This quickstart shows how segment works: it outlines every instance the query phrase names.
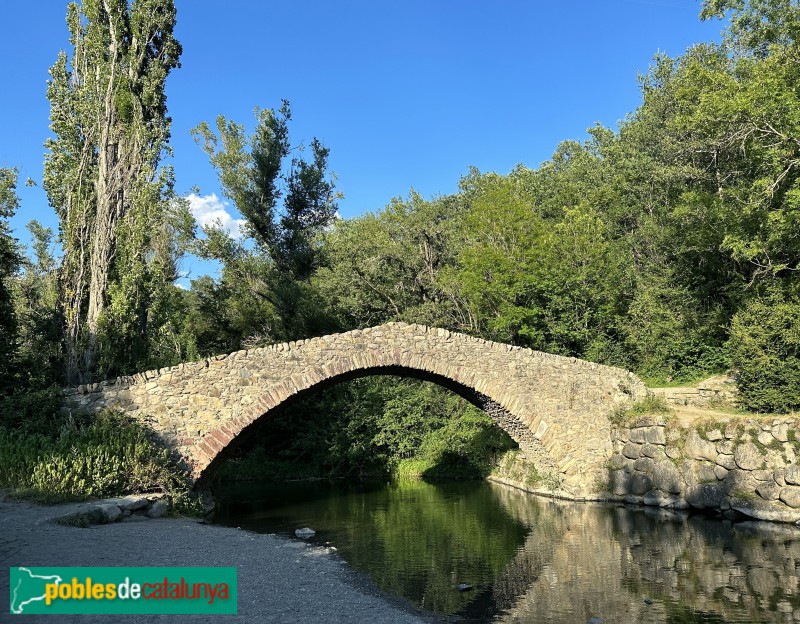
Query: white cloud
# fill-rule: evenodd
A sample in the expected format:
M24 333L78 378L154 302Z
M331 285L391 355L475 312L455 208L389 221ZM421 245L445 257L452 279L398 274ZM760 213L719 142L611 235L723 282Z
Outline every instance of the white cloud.
M190 211L198 223L202 227L213 225L220 227L235 239L241 238L245 220L241 219L235 219L228 211L229 204L223 201L214 193L207 195L199 195L192 193L186 197Z

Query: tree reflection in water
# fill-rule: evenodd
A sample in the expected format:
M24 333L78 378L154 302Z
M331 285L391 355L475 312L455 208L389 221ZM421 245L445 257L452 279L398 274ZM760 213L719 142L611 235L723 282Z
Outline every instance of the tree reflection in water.
M405 597L429 611L459 615L467 621L534 622L800 622L797 572L800 568L800 528L763 523L732 523L680 512L561 502L538 498L505 486L476 482L427 483L420 480L373 484L292 483L279 486L227 486L218 494L221 504L219 521L252 530L292 533L296 527L309 525L317 530L317 541L333 543L352 567L365 573L384 591ZM458 583L470 583L476 589L462 594L455 589Z

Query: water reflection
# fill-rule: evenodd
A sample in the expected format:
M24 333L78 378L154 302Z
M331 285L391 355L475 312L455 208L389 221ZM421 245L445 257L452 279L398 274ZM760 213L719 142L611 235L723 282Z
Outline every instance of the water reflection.
M290 533L299 526L315 527L318 541L333 543L351 566L368 574L382 590L406 597L430 611L459 615L467 621L530 622L664 622L800 622L797 575L800 570L800 528L758 523L729 523L681 513L562 502L536 498L504 486L479 483L428 483L414 481L365 485L293 484L264 489L246 485L220 492L222 522L254 530ZM475 586L472 591L461 593L455 589L460 582Z
M525 591L515 596L512 590L506 603L497 602L501 622L800 622L797 572L800 567L800 529L753 522L735 524L682 513L530 500L508 489L498 495L504 506L518 518L529 517L531 508L547 508L548 526L533 522L528 524L531 530L517 558L528 552L531 560L544 560L536 579L523 572L515 587L530 581ZM548 555L542 558L544 544Z

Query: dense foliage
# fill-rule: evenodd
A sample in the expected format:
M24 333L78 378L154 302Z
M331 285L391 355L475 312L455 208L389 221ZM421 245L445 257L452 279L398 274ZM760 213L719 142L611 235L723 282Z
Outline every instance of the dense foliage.
M111 497L136 492L160 491L169 494L175 502L190 506L187 496L187 477L170 459L167 451L152 440L144 426L109 412L81 423L65 419L56 436L20 429L0 428L0 487L13 487L17 495L43 502L54 502L92 497Z
M328 148L315 138L305 149L291 142L289 105L257 110L254 131L220 116L213 127L201 122L192 133L245 222L240 238L212 225L198 233L184 202L172 195L170 170L158 167L170 134L163 84L182 51L174 38L175 8L170 0L103 3L87 0L68 9L73 56L62 54L52 69L49 90L54 138L49 141L44 184L60 222L58 235L32 221L32 255L22 257L6 223L17 207L16 171L0 169L0 392L23 406L27 390L167 365L216 353L399 320L425 323L491 339L632 369L651 382L681 382L733 367L738 376L743 408L783 412L800 409L800 303L798 285L800 254L800 8L794 0L704 0L702 17L729 20L722 43L696 45L677 58L659 55L641 81L642 103L614 130L596 125L583 142L566 141L537 169L519 166L506 175L469 170L455 194L427 199L413 192L374 212L346 220L336 218L337 195L328 165ZM415 381L362 380L311 398L284 411L256 444L263 461L239 466L256 474L269 464L275 474L307 473L428 472L458 465L475 475L502 442L483 417L465 404ZM187 292L174 285L176 261L186 252L221 261L221 276L196 278ZM153 45L140 50L142 33Z

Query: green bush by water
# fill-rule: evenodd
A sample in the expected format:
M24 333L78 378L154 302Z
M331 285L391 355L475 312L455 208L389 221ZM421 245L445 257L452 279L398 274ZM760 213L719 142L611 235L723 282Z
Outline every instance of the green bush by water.
M11 496L47 503L94 498L110 497L145 492L166 492L176 506L183 511L189 511L192 506L189 500L187 476L171 461L167 450L156 443L143 426L119 414L107 412L79 423L69 420L62 422L59 432L52 435L28 431L24 428L0 427L0 487L11 488Z

